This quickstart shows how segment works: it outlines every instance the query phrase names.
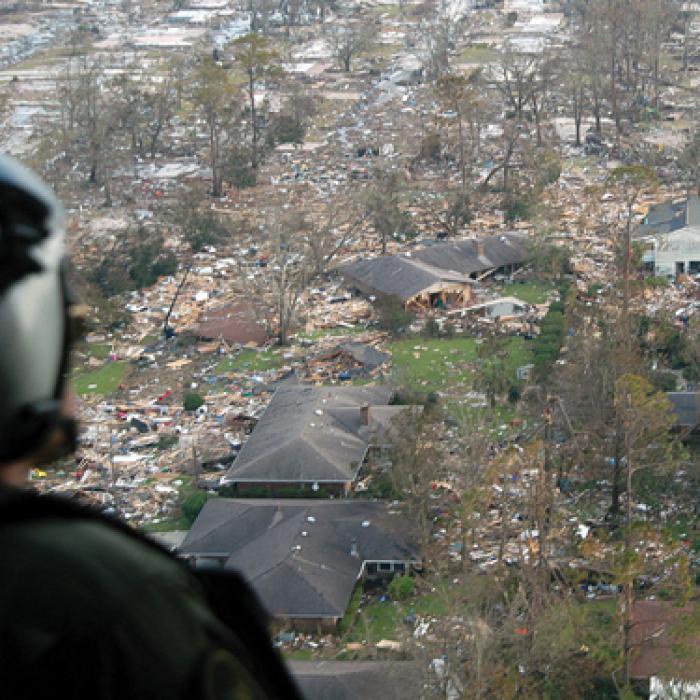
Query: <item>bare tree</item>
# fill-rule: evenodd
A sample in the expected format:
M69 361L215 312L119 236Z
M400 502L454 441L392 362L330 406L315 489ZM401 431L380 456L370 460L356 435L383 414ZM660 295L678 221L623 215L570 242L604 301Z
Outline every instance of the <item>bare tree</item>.
M369 47L373 39L375 29L373 23L345 20L334 22L326 28L326 37L333 55L340 64L344 71L350 72L354 58Z

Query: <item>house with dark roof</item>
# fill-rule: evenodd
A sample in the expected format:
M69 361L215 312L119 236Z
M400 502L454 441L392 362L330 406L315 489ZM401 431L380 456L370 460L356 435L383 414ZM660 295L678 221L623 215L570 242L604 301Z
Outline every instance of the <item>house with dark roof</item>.
M499 271L510 272L530 258L525 239L520 233L477 239L471 239L426 245L402 254L355 261L339 269L347 284L366 295L379 298L386 297L397 299L406 307L432 308L439 307L461 307L467 304L472 296L472 282Z
M643 257L644 262L652 267L656 275L669 277L685 274L700 274L700 197L691 194L686 200L667 201L651 207L644 220L635 233L635 237L644 240L649 246Z
M700 197L691 194L687 199L679 200L671 200L651 206L638 230L637 235L644 236L669 233L686 227L700 225Z
M672 410L676 418L676 426L681 429L690 432L696 431L700 426L700 391L686 391L682 392L667 392L666 394L672 405Z
M363 700L380 697L384 700L417 700L422 697L424 691L421 670L416 663L409 661L291 661L289 667L306 700Z
M278 388L266 410L222 481L223 485L230 485L241 491L255 487L266 487L274 490L293 486L319 488L341 495L350 491L371 446L385 446L392 419L410 407L388 405L393 391L386 387L325 386L291 385Z
M343 616L358 580L372 580L406 573L421 566L421 559L412 534L411 523L384 503L355 500L289 499L239 499L215 498L207 501L177 553L195 566L216 567L238 571L250 584L271 616L279 623L301 629L333 630Z

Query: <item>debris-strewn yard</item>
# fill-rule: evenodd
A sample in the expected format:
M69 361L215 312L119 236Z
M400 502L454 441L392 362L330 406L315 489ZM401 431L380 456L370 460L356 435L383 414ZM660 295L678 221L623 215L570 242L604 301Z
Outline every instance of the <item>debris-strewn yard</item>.
M97 395L109 395L115 391L124 378L127 367L127 363L123 361L112 361L95 370L79 373L73 378L73 387L76 393L80 395L92 394Z
M476 338L438 338L434 339L414 338L394 342L390 346L393 357L394 379L400 383L420 392L442 392L451 395L480 389L479 348L483 341ZM499 349L502 354L505 367L505 373L509 380L516 383L516 369L529 363L531 354L529 342L521 337L502 338Z

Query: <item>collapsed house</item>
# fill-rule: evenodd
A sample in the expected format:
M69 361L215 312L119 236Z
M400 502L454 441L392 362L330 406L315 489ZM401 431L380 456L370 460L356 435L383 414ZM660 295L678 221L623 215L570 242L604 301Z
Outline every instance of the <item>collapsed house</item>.
M510 273L529 259L529 254L524 237L519 234L509 234L501 236L431 244L402 255L383 256L365 260L359 260L342 267L340 271L347 284L361 293L375 298L392 298L398 300L407 308L460 308L468 304L473 294L472 283L497 272Z
M388 444L392 418L410 407L388 404L393 392L387 387L352 387L291 385L279 387L253 432L221 483L243 491L261 487L272 490L310 487L316 492L322 487L328 493L340 495L350 492L372 445L380 448Z
M364 343L354 342L347 342L322 352L314 357L311 361L314 377L320 377L330 373L330 369L338 373L338 378L342 380L350 380L354 378L368 376L389 362L391 356L387 353L382 352L371 346ZM324 369L327 364L329 369Z
M281 625L317 632L334 631L339 621L344 615L358 580L377 581L408 573L421 567L421 558L412 538L410 522L381 502L287 499L283 500L215 498L207 501L180 548L178 554L196 567L217 567L238 572L248 581L271 616Z
M261 346L267 342L268 336L265 326L259 322L259 316L252 304L240 303L209 310L201 315L195 330L197 337L210 340L222 340L231 345L248 345Z

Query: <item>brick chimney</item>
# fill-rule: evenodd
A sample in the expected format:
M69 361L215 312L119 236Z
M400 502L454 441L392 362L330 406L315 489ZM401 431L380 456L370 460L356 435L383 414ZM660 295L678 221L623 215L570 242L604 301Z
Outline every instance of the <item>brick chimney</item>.
M475 245L475 250L477 255L482 257L485 253L485 248L484 241L481 239L474 239Z
M360 419L361 425L365 426L369 426L370 420L370 404L365 404L360 407Z

